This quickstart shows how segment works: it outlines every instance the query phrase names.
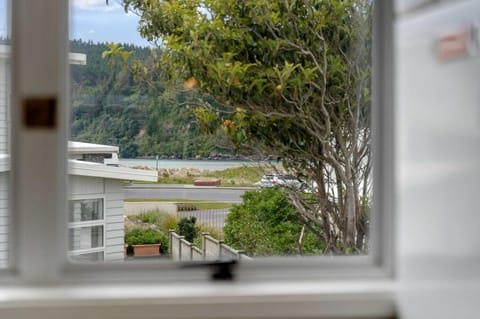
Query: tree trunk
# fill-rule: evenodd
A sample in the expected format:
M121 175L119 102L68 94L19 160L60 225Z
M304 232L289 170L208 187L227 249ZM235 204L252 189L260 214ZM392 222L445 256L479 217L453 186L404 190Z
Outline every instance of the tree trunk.
M367 223L366 225L366 220L367 219L362 216L361 215L357 224L357 230L356 247L359 251L364 252L365 247L366 231Z
M346 186L345 195L346 195L345 202L346 227L345 240L345 248L351 248L355 247L356 227L355 192L355 188L352 176L351 166L347 159L346 171L345 174L346 180L344 181Z
M336 250L335 239L332 235L331 224L331 217L328 211L328 196L325 184L324 173L323 171L325 167L322 165L319 170L320 172L318 178L317 176L318 193L320 216L323 222L323 226L322 229L325 240L326 247L328 252L332 252Z

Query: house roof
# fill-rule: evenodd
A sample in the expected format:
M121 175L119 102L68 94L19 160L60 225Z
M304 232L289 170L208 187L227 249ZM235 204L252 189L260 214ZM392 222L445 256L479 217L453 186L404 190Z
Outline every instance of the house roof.
M157 171L143 170L126 168L122 167L108 166L100 163L96 163L83 161L73 160L69 160L69 174L74 175L96 177L106 178L113 179L137 181L156 182L158 179L158 175Z
M99 163L74 160L69 160L68 171L70 175L85 176L103 178L122 180L137 181L156 182L158 178L158 173L154 171L133 169L121 167L109 166ZM0 154L0 172L8 172L10 169L10 156L5 154Z
M88 154L111 153L118 153L119 151L119 147L115 146L96 144L80 142L73 141L69 141L68 144L68 150L69 154Z

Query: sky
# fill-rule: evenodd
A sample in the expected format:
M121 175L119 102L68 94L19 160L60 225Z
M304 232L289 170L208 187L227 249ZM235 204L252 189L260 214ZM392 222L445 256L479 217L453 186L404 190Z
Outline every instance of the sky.
M95 42L112 42L129 43L141 46L151 46L148 42L140 37L137 28L139 18L135 15L130 13L125 13L123 9L119 4L120 0L109 0L108 7L105 0L70 0L70 39L76 39L91 40ZM6 0L0 0L0 35L5 37L7 33L6 4Z
M137 30L139 17L131 13L125 13L123 9L116 0L109 0L108 7L105 0L70 0L71 4L70 31L70 39L76 39L91 40L95 42L112 42L129 43L141 46L150 46L147 40L141 38Z
M0 37L6 37L7 35L7 9L6 0L0 0Z

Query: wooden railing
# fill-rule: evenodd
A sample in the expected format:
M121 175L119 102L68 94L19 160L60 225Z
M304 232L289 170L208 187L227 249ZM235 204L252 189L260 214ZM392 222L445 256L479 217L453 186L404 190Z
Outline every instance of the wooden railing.
M202 250L194 244L188 241L182 236L178 235L174 230L169 230L169 236L170 246L169 248L171 259L175 261L207 260L225 259L225 258L237 260L247 260L252 259L245 255L243 251L235 249L223 243L223 241L215 239L208 233L202 233Z

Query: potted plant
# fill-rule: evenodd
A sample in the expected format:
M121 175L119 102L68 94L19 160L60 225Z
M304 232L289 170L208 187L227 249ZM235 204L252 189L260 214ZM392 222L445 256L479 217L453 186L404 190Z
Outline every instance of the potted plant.
M168 247L168 240L159 230L151 229L133 228L125 233L125 239L124 254L129 257L136 256L157 256L166 252L166 248Z

